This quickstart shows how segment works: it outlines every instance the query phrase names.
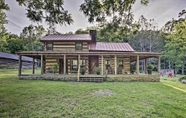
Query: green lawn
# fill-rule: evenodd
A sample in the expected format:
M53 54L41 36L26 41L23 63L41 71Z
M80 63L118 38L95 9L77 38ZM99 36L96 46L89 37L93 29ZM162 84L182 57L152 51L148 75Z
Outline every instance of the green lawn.
M162 78L161 82L115 82L93 83L64 82L57 81L35 80L18 80L16 70L6 70L4 71L0 70L0 117L19 117L23 118L32 117L53 117L57 118L66 117L91 117L95 118L99 117L104 118L120 117L139 118L155 118L159 117L170 118L186 118L186 85L182 84L176 80L179 78L168 79ZM109 96L98 95L93 93L100 90L109 90L113 92L113 94ZM25 70L25 73L32 72L28 70Z

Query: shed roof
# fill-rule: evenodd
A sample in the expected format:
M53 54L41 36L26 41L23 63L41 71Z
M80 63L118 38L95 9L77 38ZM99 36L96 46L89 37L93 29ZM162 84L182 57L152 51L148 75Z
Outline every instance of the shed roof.
M89 50L92 51L114 51L129 52L134 52L134 49L127 43L115 43L101 42L95 42L97 43L93 43L89 45Z
M89 34L51 34L47 36L46 36L39 41L91 41L91 35Z
M15 60L19 60L19 56L15 54L11 54L3 52L0 52L0 58L11 59ZM27 61L32 62L32 59L34 59L26 56L22 56L22 61ZM36 59L35 62L37 62Z

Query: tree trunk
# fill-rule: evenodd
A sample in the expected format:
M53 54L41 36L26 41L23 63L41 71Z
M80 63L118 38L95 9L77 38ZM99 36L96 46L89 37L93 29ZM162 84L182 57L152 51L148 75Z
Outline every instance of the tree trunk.
M185 62L185 58L183 58L182 67L182 75L184 75Z
M169 59L169 69L171 69L171 64Z

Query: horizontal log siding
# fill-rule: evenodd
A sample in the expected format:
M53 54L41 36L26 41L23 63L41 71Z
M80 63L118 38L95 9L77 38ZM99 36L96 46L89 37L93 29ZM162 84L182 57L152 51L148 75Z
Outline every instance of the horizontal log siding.
M103 74L107 74L106 65L105 61L108 60L110 60L110 67L112 68L112 72L114 75L115 66L115 62L114 57L109 57L105 56L104 58L103 56ZM130 72L130 59L128 56L127 58L125 57L121 58L123 57L117 57L117 70L119 66L118 64L119 60L123 60L123 68L124 66L123 72ZM99 56L99 66L101 69L101 56Z
M75 51L75 42L53 42L53 51ZM82 51L90 51L88 50L88 46L87 42L83 42L82 45Z
M44 63L44 72L47 73L48 73L49 69L53 70L54 65L56 65L57 63L58 69L57 73L59 73L59 64L58 59L57 59L53 57L53 58L49 56L45 56Z
M124 71L126 72L130 72L130 58L124 58Z

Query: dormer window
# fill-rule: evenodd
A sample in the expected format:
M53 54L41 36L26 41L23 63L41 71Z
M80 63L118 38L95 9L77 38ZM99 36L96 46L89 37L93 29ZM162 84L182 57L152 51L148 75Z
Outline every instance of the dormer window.
M53 50L53 43L47 43L46 46L46 50Z
M75 50L82 50L82 43L80 42L76 42L75 46Z

